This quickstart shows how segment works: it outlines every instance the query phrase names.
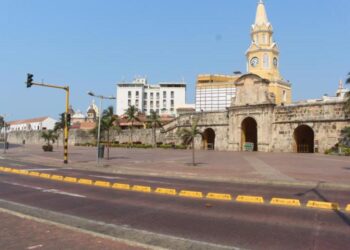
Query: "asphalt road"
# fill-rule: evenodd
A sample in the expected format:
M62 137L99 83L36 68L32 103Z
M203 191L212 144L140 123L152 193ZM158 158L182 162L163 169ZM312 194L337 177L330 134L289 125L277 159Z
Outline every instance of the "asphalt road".
M203 242L246 249L346 249L350 244L350 221L349 214L341 211L327 211L298 208L279 207L268 205L255 205L242 203L214 201L165 196L117 190L59 182L32 177L0 173L0 199L18 203L115 225L121 225L150 232ZM308 189L301 187L283 187L210 182L165 178L105 174L69 169L59 169L11 161L0 160L0 165L18 168L23 168L65 175L132 184L149 185L153 187L169 187L179 189L187 189L205 192L223 192L233 194L262 195L267 199L274 197L298 198L303 201L313 199L322 201L326 200L338 202L343 206L350 203L350 191L330 190L323 190L316 188Z

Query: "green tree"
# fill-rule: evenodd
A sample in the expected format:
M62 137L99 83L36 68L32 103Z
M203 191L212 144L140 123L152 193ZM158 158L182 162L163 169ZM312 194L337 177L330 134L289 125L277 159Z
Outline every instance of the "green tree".
M54 130L46 130L48 131L44 131L41 133L41 137L45 140L46 143L47 141L47 146L51 146L50 142L55 143L55 142L58 138L58 136L55 132Z
M117 131L118 135L119 134L121 130L119 124L119 120L118 116L114 114L113 106L110 106L102 112L101 122L100 127L100 135L102 139L107 141L107 158L109 161L110 141L110 136L112 132L113 131ZM91 132L97 140L98 132L98 122L97 122L94 129L91 130Z
M160 118L157 112L153 110L151 110L150 115L148 117L148 123L152 129L152 133L153 147L156 148L157 146L156 135L156 131L157 127L159 128L163 127L162 126L160 119Z
M140 119L138 117L138 110L133 104L132 106L128 106L130 107L126 110L125 114L127 118L128 122L131 122L131 126L129 125L130 134L129 141L130 144L133 145L133 131L134 123L135 121L139 121L140 123Z
M194 119L192 122L191 128L183 128L179 130L178 131L178 135L182 140L185 145L190 145L191 143L192 151L192 163L194 167L196 165L195 160L195 137L198 135L202 135L202 133L198 128L198 126L199 118Z

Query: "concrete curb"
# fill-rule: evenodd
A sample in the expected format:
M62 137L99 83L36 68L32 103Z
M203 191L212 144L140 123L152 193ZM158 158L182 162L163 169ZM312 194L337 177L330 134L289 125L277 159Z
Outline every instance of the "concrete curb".
M74 216L68 215L39 208L37 208L0 199L0 206L1 208L29 216L51 223L55 223L98 234L105 235L115 238L117 241L120 240L128 242L138 242L140 247L145 247L149 249L174 249L185 250L190 249L197 250L225 250L232 249L237 250L241 248L224 246L196 241L148 232L143 230L134 229L123 226L108 224Z

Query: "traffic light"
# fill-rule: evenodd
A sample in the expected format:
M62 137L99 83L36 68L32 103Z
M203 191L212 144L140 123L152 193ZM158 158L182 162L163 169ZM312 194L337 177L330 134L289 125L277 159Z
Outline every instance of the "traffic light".
M71 114L68 113L67 116L67 123L68 129L71 125Z
M27 79L26 84L27 84L27 88L30 88L33 84L33 74L28 73L27 75Z

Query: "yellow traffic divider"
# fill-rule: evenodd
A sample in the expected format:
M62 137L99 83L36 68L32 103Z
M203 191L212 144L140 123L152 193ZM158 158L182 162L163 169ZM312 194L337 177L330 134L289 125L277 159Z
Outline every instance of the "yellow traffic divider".
M348 204L345 210L348 212L350 212L350 204Z
M176 195L177 193L176 189L162 188L157 188L155 191L155 193L167 195Z
M2 170L5 172L12 172L12 168L8 168L6 167Z
M19 174L26 175L30 174L29 173L29 171L27 170L19 170Z
M30 177L31 176L38 177L40 176L40 173L38 172L29 172Z
M77 182L77 178L73 177L66 177L62 180L66 182L76 183Z
M270 204L274 205L289 206L300 207L301 205L300 201L297 199L292 199L276 198L272 198L270 202Z
M260 203L260 204L264 203L264 201L263 197L259 196L251 196L239 195L236 199L237 202L255 203Z
M232 196L230 194L218 193L208 193L206 197L206 198L210 199L221 200L230 201L232 200Z
M202 192L194 191L185 190L181 190L179 194L179 196L185 197L196 198L203 198L203 194Z
M151 191L151 187L148 186L134 185L131 190L134 191L141 192L150 193Z
M50 179L51 177L51 175L46 173L41 173L40 176L41 178Z
M18 169L12 169L12 171L11 172L15 174L20 174L20 173Z
M118 183L114 183L112 187L112 188L116 189L125 190L130 190L130 185L128 184Z
M51 178L53 180L59 181L63 181L64 177L59 175L52 175Z
M78 182L79 184L92 185L93 183L93 181L89 179L79 179Z
M95 181L94 184L95 186L106 187L110 187L111 183L110 185L110 182L100 181Z
M315 201L310 200L307 204L307 207L311 208L315 208L331 210L339 210L339 204L337 203L329 202Z

